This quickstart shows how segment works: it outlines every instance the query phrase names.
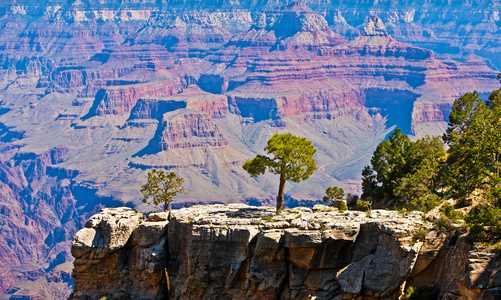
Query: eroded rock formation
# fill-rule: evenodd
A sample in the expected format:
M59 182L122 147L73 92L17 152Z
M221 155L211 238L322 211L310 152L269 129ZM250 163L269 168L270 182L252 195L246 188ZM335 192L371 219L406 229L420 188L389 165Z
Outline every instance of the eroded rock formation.
M423 287L435 287L445 299L493 299L499 295L501 284L498 271L501 257L487 248L469 243L464 235L454 244L449 243L446 233L437 233L423 218L423 214L418 212L403 214L393 211L374 210L371 214L355 211L340 212L320 205L313 209L297 207L278 214L271 208L232 204L228 205L196 206L172 211L172 220L166 221L167 213L151 213L145 221L133 210L124 208L106 209L91 218L83 229L77 233L72 243L72 253L76 258L73 273L75 287L70 299L129 296L135 299L161 299L168 293L170 299L302 299L314 297L318 299L397 299L406 286ZM418 230L426 230L426 236L420 240L413 238Z

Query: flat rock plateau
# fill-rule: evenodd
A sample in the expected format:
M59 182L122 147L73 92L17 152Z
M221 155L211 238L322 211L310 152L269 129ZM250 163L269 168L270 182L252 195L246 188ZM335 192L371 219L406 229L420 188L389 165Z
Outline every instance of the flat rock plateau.
M173 211L169 222L166 212L149 214L148 218L130 208L106 208L89 219L85 227L78 232L72 242L71 254L75 257L73 275L75 286L69 299L124 299L175 299L398 299L405 287L412 286L418 288L433 286L440 291L441 299L498 299L501 295L500 256L480 246L469 243L465 235L452 240L446 233L437 233L428 222L423 221L423 214L417 211L405 214L394 211L375 210L368 214L358 211L340 211L321 205L315 205L313 209L298 207L276 214L274 208L256 207L240 204L221 205L195 206ZM416 232L425 232L420 239L414 239Z
M290 133L309 138L317 148L316 159L319 169L307 182L286 185L286 203L288 207L314 205L328 186L338 186L351 193L360 193L360 174L375 148L396 126L415 137L443 134L454 99L466 92L477 90L482 96L500 86L495 77L501 67L501 6L498 0L452 1L431 0L327 1L311 0L293 1L93 0L2 0L0 7L0 299L65 299L72 291L70 241L87 219L103 207L129 206L143 212L151 209L141 203L139 189L151 167L175 172L186 180L187 194L176 201L175 208L198 204L238 202L255 205L273 205L279 180L270 174L253 179L241 168L244 161L262 152L267 140L275 133Z

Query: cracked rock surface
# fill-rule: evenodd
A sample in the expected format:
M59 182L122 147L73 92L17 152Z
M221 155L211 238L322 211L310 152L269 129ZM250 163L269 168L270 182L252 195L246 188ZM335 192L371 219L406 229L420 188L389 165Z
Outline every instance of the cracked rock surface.
M323 206L287 209L276 215L274 208L231 204L227 205L199 205L172 211L172 217L168 222L166 213L151 214L144 220L135 211L122 208L104 210L90 219L86 227L77 233L72 245L72 253L76 256L74 272L75 287L71 299L130 296L136 299L164 299L168 293L170 299L302 299L314 297L318 299L398 299L407 284L417 287L436 286L449 300L464 297L479 299L497 294L499 288L498 275L499 257L485 249L471 246L463 236L454 246L447 243L445 234L437 234L418 211L404 214L393 211L375 210L369 214L357 211L342 212ZM423 228L428 232L426 239L417 241L413 239L415 232ZM108 226L112 228L99 234L87 234L93 230L97 231ZM121 245L107 241L123 241ZM133 230L117 230L126 227Z

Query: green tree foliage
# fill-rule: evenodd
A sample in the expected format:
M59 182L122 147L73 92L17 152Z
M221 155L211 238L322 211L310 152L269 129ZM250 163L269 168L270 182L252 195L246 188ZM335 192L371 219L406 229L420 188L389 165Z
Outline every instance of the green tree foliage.
M398 180L406 174L406 153L411 142L407 136L402 133L399 127L389 137L389 139L380 143L375 150L371 159L371 166L366 166L362 173L363 178L362 187L363 191L362 198L371 197L375 199L390 199L395 198L394 191L398 184Z
M406 153L406 173L399 181L394 191L394 195L409 208L424 211L428 211L440 203L440 197L436 190L439 185L440 171L441 167L445 161L446 155L443 144L439 137L426 137L410 143Z
M449 145L445 179L449 186L450 195L456 199L461 200L474 195L482 202L472 209L465 219L471 230L472 235L481 240L493 242L501 238L501 178L500 174L501 166L501 89L492 92L487 101L481 100L477 92L467 93L455 101L450 115L448 128L443 137L444 141Z
M167 174L163 171L154 169L150 172L148 172L148 178L146 183L141 186L140 190L143 196L142 201L143 203L147 203L151 205L155 205L164 204L164 211L167 211L170 204L178 194L186 192L183 186L184 179L179 177L173 172Z
M471 235L479 240L491 242L495 243L501 239L501 207L496 207L485 203L477 206L472 209L465 219L466 222L469 226Z
M317 168L316 163L312 156L317 152L314 145L305 138L295 136L289 133L285 134L275 134L268 140L267 145L264 149L270 156L258 155L254 158L245 162L243 168L253 177L264 174L267 169L274 174L280 175L279 189L277 199L277 211L282 210L284 202L284 190L286 181L300 182L309 178Z
M438 183L440 165L444 162L446 153L439 137L427 137L413 142L397 128L390 136L388 140L381 142L376 149L371 160L371 165L365 167L362 173L362 188L363 192L362 198L371 198L377 201L393 199L397 199L407 207L427 211L437 205L440 198L436 190Z
M336 187L328 187L326 190L326 196L323 197L323 202L327 202L330 205L335 205L336 203L337 202L342 200L344 196L344 191L342 188Z
M338 187L328 187L326 190L326 196L323 197L323 202L325 202L330 205L334 205L337 206L340 211L344 211L347 210L347 205L345 201L343 199L345 195L343 189Z
M482 101L476 92L466 94L455 100L449 119L449 126L443 138L449 147L448 152L446 180L450 187L450 195L456 199L464 199L476 191L481 192L485 198L499 198L501 183L500 171L501 165L501 90L496 90L491 93L488 101Z

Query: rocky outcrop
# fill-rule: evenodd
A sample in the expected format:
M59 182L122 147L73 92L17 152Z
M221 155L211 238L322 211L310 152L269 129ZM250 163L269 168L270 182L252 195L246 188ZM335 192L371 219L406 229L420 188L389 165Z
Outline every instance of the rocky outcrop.
M364 27L361 34L364 36L388 36L388 33L385 26L382 21L378 16L374 14L369 17L367 23Z
M165 251L167 241L166 236L167 215L163 213L151 214L148 219L144 220L142 215L129 208L120 208L116 209L104 209L99 213L90 218L83 229L78 232L72 242L72 254L75 258L73 273L74 289L70 299L100 298L107 295L118 297L128 296L137 299L163 299L161 295L165 295L165 268L168 255Z
M324 17L314 12L305 5L298 2L294 2L290 6L282 7L279 10L262 12L255 19L251 29L235 37L230 41L230 45L236 45L241 47L258 46L256 47L270 46L276 49L307 49L316 48L326 45L334 45L342 43L347 40L343 37L333 31L328 24Z
M447 243L445 234L438 234L424 221L421 213L414 212L403 215L397 212L376 210L369 213L354 211L341 212L321 205L314 208L293 208L277 214L273 208L230 205L196 206L173 211L171 220L166 222L166 213L151 214L143 222L133 210L122 208L104 210L90 219L85 228L78 232L72 243L72 254L76 257L74 272L75 287L70 299L129 296L138 299L159 299L168 293L170 299L211 299L215 298L248 299L303 299L313 297L320 299L347 299L357 297L364 299L397 299L406 286L437 288L446 299L495 299L501 286L498 272L501 258L488 249L471 245L464 236L454 245ZM425 230L427 236L419 240L414 238L417 230Z
M139 99L137 103L132 110L131 113L130 119L156 119L161 120L164 113L170 112L181 108L185 108L199 111L207 113L210 118L223 118L228 112L228 101L226 97L222 95L218 95L202 91L197 85L191 85L178 94L173 96L160 98L161 97L151 98L146 97Z
M206 147L220 147L228 145L228 141L221 134L217 127L205 113L198 111L185 109L181 109L173 112L164 114L159 130L161 132L158 138L158 150L163 151L175 148Z
M109 87L98 91L95 98L93 106L88 114L87 118L96 115L104 115L108 114L117 115L121 115L130 113L132 109L136 104L138 99L147 96L156 97L169 96L178 92L183 88L180 78L176 80L170 80L155 82L151 82L133 85L117 86Z

